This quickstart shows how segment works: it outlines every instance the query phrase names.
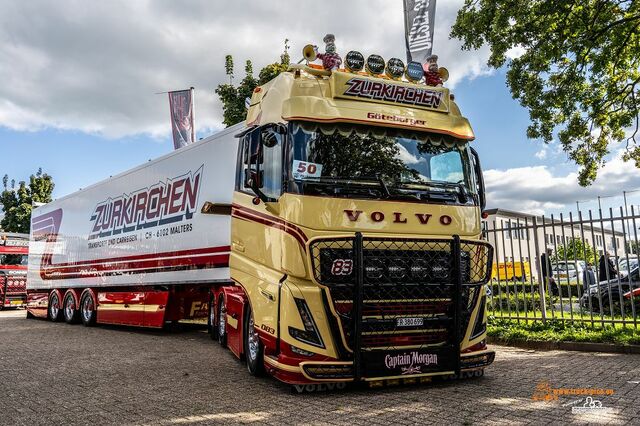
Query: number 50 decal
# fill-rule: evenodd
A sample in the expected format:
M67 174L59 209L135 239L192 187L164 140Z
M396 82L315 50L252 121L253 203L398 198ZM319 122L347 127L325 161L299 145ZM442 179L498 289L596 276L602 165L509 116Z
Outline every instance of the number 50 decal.
M351 275L353 268L353 261L350 259L335 259L333 262L331 271L332 275Z
M295 179L316 178L321 176L322 169L322 165L314 163L297 160L293 160L292 169L293 178Z

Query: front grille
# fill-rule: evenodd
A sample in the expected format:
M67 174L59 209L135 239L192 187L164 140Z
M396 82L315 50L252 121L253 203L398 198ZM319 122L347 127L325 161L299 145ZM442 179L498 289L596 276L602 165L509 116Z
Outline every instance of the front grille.
M302 368L303 368L306 374L312 378L324 380L329 379L348 379L353 377L353 366L350 364L303 364Z
M17 295L22 294L26 292L26 277L17 277L8 275L0 278L0 291L4 291L7 296L12 295Z
M376 356L373 352L395 353L413 356L435 356L437 350L448 348L457 351L482 285L488 281L492 255L491 246L480 242L461 242L456 239L392 239L355 236L351 238L317 240L311 243L312 263L315 280L327 288L329 301L338 320L348 351L357 359L360 352L370 352L363 360ZM433 348L432 352L416 355L405 350ZM371 364L379 366L385 363L379 359ZM407 371L415 373L415 367L407 367Z

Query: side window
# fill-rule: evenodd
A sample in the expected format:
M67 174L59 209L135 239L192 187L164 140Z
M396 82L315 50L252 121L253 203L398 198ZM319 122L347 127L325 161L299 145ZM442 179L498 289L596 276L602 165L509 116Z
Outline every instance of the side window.
M249 193L253 193L250 188L245 187L245 177L248 171L250 158L251 140L255 132L249 132L242 137L238 146L238 154L236 172L236 190Z
M263 185L262 190L267 197L274 199L278 199L282 193L282 176L283 172L282 167L282 156L283 136L279 134L273 133L270 135L275 139L269 145L276 143L272 146L263 145L263 156L264 160L261 169L263 172Z
M244 135L239 145L237 162L236 179L236 190L254 195L254 191L250 187L245 185L250 174L250 171L255 171L258 177L258 188L268 197L274 199L279 198L282 193L282 135L277 134L273 135L274 139L271 140L269 146L260 143L261 129L256 129Z

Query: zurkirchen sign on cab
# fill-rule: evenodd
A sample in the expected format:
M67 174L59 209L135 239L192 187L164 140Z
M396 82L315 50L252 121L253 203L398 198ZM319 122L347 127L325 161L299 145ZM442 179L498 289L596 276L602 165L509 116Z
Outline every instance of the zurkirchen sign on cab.
M449 90L445 88L423 86L391 80L373 79L349 73L334 72L331 77L334 98L355 99L370 102L407 105L422 109L439 111L445 113L449 111Z

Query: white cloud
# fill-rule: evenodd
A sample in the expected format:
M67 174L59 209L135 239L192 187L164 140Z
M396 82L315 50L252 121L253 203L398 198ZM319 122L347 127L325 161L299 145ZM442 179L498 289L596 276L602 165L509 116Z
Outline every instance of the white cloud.
M408 151L402 144L396 144L396 146L399 150L396 157L402 161L406 164L412 165L420 163L426 163L426 157L419 157L415 156Z
M544 145L541 149L534 154L535 157L540 160L544 160L547 156L547 147L545 146Z
M618 150L599 172L597 180L589 187L579 187L576 171L563 175L556 175L546 166L523 167L503 170L492 169L484 172L485 181L487 189L488 206L492 208L501 208L537 214L541 214L545 211L572 208L577 200L592 200L598 196L621 195L623 190L629 190L640 188L640 170L631 163L622 161L623 150Z
M234 54L238 82L243 76L244 60L253 59L256 75L262 66L279 59L284 38L290 38L292 60L298 60L303 46L308 43L322 44L322 38L327 31L335 33L338 50L344 54L353 48L366 54L378 53L387 58L394 56L404 58L404 27L401 2L379 0L304 2L289 0L277 2L258 2L246 0L227 2L201 0L186 2L158 0L91 2L77 0L49 1L40 0L22 1L0 0L0 125L19 130L36 130L48 127L97 133L110 137L142 133L157 135L169 135L167 96L154 93L195 86L196 121L199 129L221 127L221 107L213 89L227 79L224 73L224 55ZM488 52L486 47L477 52L461 52L458 41L449 39L448 34L462 0L438 3L434 52L440 56L439 64L450 70L449 87L453 87L464 78L472 78L489 73L485 65Z
M522 45L518 45L509 49L505 52L505 56L510 59L516 59L523 55L525 52L526 54L526 50Z

